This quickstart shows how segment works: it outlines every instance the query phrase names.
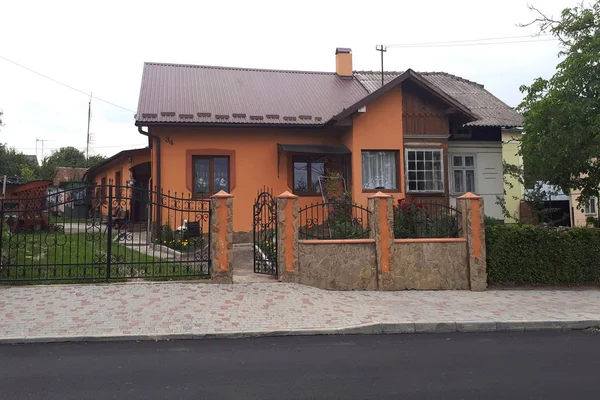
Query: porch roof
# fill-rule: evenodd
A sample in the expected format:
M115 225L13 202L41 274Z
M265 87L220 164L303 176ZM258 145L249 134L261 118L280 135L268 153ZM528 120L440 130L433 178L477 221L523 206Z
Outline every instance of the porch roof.
M280 150L288 152L301 153L326 154L351 154L351 151L347 147L343 145L339 145L301 144L278 144Z

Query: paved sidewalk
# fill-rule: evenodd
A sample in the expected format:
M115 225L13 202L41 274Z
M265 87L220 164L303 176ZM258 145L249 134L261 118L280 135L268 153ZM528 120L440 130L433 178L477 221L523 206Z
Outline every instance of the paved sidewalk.
M225 285L189 283L129 283L124 284L0 287L0 342L82 340L155 339L224 336L232 337L266 335L403 332L429 332L556 329L581 329L600 325L600 290L566 291L539 290L535 291L490 291L478 293L466 291L339 292L326 291L296 284L268 283Z

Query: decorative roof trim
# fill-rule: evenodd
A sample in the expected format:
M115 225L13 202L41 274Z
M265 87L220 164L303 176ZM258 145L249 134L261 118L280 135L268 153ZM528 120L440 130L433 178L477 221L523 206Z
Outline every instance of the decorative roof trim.
M462 104L457 101L453 98L447 95L433 85L426 81L417 73L410 68L403 73L377 90L371 93L351 106L347 108L332 118L330 121L339 121L344 119L356 112L362 107L377 99L408 79L418 84L423 88L427 90L443 101L450 105L455 107L472 120L476 120L478 117Z

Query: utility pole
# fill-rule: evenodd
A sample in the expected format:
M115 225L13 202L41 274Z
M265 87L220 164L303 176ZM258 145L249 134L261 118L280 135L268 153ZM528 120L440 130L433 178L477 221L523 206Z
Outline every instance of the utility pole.
M36 157L37 155L37 142L41 142L41 152L42 150L41 158L43 164L44 156L44 142L49 140L41 139L37 139L36 137Z
M381 85L383 88L384 84L384 52L388 51L387 50L387 47L383 45L376 45L376 50L380 52L381 52Z
M93 93L91 93L90 98L88 105L88 114L87 131L86 150L86 161L89 157L89 153L90 137L90 132L91 112L91 102L93 95Z

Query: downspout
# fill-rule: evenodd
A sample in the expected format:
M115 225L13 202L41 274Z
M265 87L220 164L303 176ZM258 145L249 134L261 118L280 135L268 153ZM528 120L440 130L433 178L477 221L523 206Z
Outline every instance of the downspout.
M161 142L160 137L152 134L148 132L143 131L141 126L138 126L138 132L143 135L147 136L151 138L156 139L156 149L157 153L156 160L156 167L157 175L155 180L157 192L161 190L161 157L160 159L161 151L160 144Z
M161 209L159 206L161 200L157 197L160 195L161 191L161 146L160 148L161 141L159 136L153 135L149 132L142 131L142 126L138 126L138 132L143 135L150 137L148 138L156 139L156 178L154 183L156 183L155 189L156 187L157 198L155 203L156 211L156 217L158 224L156 227L156 231L159 236L162 224L161 213ZM151 186L149 189L151 194L152 189ZM155 179L152 177L153 181Z

